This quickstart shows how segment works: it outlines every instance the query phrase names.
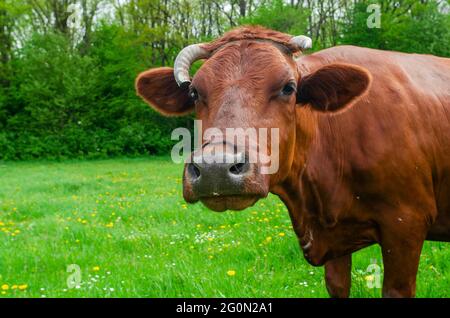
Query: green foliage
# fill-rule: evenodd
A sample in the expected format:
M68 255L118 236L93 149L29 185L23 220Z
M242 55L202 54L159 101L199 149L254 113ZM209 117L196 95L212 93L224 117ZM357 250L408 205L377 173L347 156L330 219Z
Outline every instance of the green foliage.
M1 115L3 128L0 134L0 158L9 160L14 159L88 157L98 157L122 155L136 155L144 153L167 153L172 143L170 136L171 130L185 123L183 119L167 119L162 121L159 115L141 102L134 94L134 79L139 71L145 69L139 57L141 50L138 46L133 46L133 38L113 26L104 26L95 33L93 39L93 48L89 55L82 56L76 48L72 48L66 37L58 34L35 35L20 52L21 58L14 61L15 76L11 84L10 103L0 102L3 106Z
M289 1L277 0L243 1L220 0L212 1L122 1L114 7L114 16L106 19L99 8L101 0L74 0L62 2L58 0L35 1L25 0L0 0L0 160L14 160L44 158L84 158L167 153L173 143L170 139L172 128L190 125L190 118L163 118L135 96L134 81L137 74L149 68L171 64L182 47L194 42L207 41L240 24L260 25L293 35L306 34L312 37L315 50L338 44L350 44L382 49L450 56L450 15L434 0L417 2L412 0L394 2L387 0L376 1L381 5L381 28L367 28L367 19L372 12L366 12L371 1ZM75 3L84 8L80 26L75 29L68 28L67 5ZM196 62L190 70L194 73L202 63ZM42 20L43 16L51 18Z
M400 7L392 7L388 5L388 1L376 2L381 5L381 23L380 28L368 28L367 23L367 19L374 12L367 12L367 6L373 1L364 1L356 4L352 11L349 14L349 18L344 22L342 30L341 44L351 44L374 48L389 50L395 50L404 52L434 54L440 56L450 56L450 15L440 10L437 3L432 1L428 2L404 1Z
M308 14L308 10L293 7L280 0L274 0L260 6L251 16L241 19L241 24L257 25L261 25L271 29L290 34L295 35L305 34L307 29Z

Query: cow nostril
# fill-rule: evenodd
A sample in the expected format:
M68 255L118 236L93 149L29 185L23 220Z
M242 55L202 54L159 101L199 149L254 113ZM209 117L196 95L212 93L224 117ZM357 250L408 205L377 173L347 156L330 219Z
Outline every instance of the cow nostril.
M246 171L247 165L247 163L237 163L230 167L229 171L231 171L229 172L235 175L238 175Z
M188 166L188 173L195 179L199 178L201 174L200 170L195 164L191 163Z

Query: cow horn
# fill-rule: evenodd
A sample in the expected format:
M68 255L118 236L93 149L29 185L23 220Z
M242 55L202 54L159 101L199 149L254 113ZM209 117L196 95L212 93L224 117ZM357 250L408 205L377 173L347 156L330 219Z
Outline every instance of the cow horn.
M312 42L311 38L308 37L303 35L299 35L301 36L296 36L291 38L289 42L292 45L298 50L302 50L301 51L312 48Z
M201 44L192 44L182 49L179 53L175 60L174 65L174 76L176 81L179 86L183 88L188 86L191 82L189 72L190 66L197 60L204 58L209 58L210 52L201 47Z

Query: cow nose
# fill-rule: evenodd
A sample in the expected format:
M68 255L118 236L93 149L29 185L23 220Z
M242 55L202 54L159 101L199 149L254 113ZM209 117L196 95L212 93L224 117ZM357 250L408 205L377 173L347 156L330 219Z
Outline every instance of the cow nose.
M249 162L233 163L218 163L212 162L214 163L192 163L188 164L187 170L189 175L192 180L196 180L202 176L202 174L213 174L220 175L225 173L230 175L230 177L238 177L248 171L250 166Z
M248 162L244 162L242 163L238 163L231 165L232 166L228 168L229 173L235 176L239 176L239 175L243 174L249 170L249 166L250 166Z
M193 162L188 164L186 168L186 176L191 184L194 191L198 196L203 197L226 195L235 195L240 193L243 187L246 174L251 170L251 166L244 153L239 153L235 154L226 154L222 156L204 156L201 158L193 158Z

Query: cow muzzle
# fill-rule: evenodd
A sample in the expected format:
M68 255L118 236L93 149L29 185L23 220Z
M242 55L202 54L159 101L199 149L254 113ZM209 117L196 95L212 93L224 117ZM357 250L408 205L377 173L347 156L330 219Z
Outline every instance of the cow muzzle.
M266 175L259 173L259 164L249 162L249 157L248 152L242 151L238 151L233 147L226 147L229 151L221 152L212 154L210 153L206 154L204 150L200 153L192 153L191 162L185 165L183 184L183 196L187 202L192 203L199 201L212 210L216 211L235 210L242 210L254 204L259 199L267 196L268 192L268 183L266 179Z

